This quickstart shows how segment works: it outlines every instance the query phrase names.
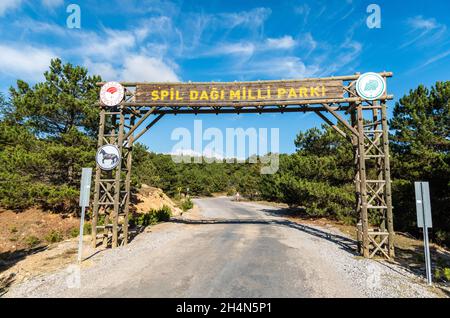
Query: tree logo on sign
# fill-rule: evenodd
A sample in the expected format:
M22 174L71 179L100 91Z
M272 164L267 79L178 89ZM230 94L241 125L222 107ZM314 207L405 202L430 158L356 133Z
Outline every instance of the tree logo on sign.
M359 96L367 100L375 100L381 97L385 93L386 87L385 81L378 73L368 72L370 73L365 73L361 75L358 79L356 83L356 90Z

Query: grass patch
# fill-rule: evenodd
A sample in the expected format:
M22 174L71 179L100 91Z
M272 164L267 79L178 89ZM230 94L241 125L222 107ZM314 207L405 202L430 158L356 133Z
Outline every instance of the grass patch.
M31 248L35 247L41 243L41 241L35 236L29 236L25 238L25 242L29 248Z
M71 238L76 238L79 234L79 229L77 228L73 228L71 229L69 234Z
M59 231L53 230L49 233L49 234L45 236L45 240L49 243L55 243L59 242L63 240L63 236Z
M449 282L450 282L450 267L446 267L442 268L436 268L434 274L435 279L438 280Z
M91 223L84 223L83 230L83 235L90 235L92 232L92 227ZM79 236L79 229L78 227L76 228L72 228L69 234L71 238L75 238Z

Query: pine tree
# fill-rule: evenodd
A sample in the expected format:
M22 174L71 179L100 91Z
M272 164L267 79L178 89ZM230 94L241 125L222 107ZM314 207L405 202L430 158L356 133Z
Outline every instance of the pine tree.
M95 84L101 80L98 76L89 76L86 68L75 66L69 63L63 65L60 59L51 60L50 70L44 73L45 82L38 83L32 87L27 83L21 80L17 80L17 88L10 87L11 106L6 115L19 123L28 125L39 136L50 136L61 138L63 134L71 133L75 129L85 132L92 136L97 135L98 109L95 105L98 99L99 88Z
M430 90L421 85L399 100L395 105L390 126L396 132L391 136L393 155L393 176L396 180L394 184L394 203L397 228L410 231L414 231L416 227L415 220L414 192L413 185L414 181L429 181L430 187L435 237L439 242L450 244L450 216L448 212L450 207L450 81L445 82L437 82Z
M41 205L46 209L70 211L77 203L79 175L82 167L94 166L95 144L95 136L97 132L98 109L95 105L98 98L99 89L96 85L101 77L87 75L87 70L79 66L74 66L69 63L63 65L60 59L51 60L50 70L45 73L45 81L32 86L21 80L17 80L17 88L10 87L11 99L7 102L3 96L0 101L0 205L10 208L21 209L34 205Z

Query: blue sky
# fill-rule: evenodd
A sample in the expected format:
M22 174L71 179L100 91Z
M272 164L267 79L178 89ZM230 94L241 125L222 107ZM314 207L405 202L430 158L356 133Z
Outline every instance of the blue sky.
M394 71L394 77L388 81L388 92L394 94L397 99L419 84L432 85L436 80L450 80L450 4L449 0L421 1L329 1L252 1L248 0L206 1L172 1L152 0L128 1L0 0L0 90L4 92L19 78L32 83L43 79L42 74L48 67L51 58L57 57L75 64L86 66L92 74L98 74L107 80L150 81L225 81L313 77L350 74L371 71ZM222 129L235 127L280 128L280 152L291 152L295 150L293 141L298 131L321 125L321 121L312 114L274 114L250 115L187 115L169 116L160 121L142 140L153 151L169 153L176 142L170 140L171 131L177 127L193 128L193 119L202 119L204 128L215 127ZM71 2L81 6L81 29L68 29L66 8ZM372 3L378 4L381 9L381 29L367 28L367 6ZM393 100L389 105L392 110Z

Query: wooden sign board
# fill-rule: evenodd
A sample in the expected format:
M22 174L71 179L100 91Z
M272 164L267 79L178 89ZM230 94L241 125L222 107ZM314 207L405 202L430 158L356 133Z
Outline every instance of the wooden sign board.
M149 106L159 106L163 105L178 106L211 106L280 105L291 105L308 101L334 99L342 99L344 94L343 82L340 80L325 80L316 79L312 80L259 81L251 82L225 82L203 83L144 83L136 85L135 102L140 103L144 103Z

